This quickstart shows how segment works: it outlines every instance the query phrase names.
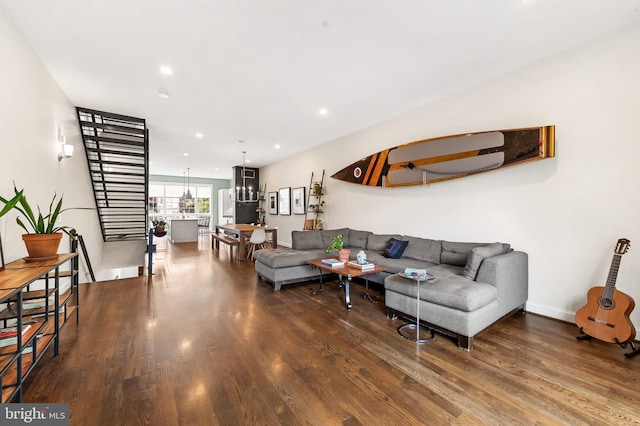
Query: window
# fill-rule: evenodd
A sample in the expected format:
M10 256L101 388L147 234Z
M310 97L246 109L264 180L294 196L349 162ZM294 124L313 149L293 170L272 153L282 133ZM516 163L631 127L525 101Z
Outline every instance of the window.
M201 185L189 184L189 191L193 197L192 200L184 199L186 189L183 185L176 183L150 183L149 190L148 206L150 219L155 217L190 216L202 216L211 214L211 199L212 185Z

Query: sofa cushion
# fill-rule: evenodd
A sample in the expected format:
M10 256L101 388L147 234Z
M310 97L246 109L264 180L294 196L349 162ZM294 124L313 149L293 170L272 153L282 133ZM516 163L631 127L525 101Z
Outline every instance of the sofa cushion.
M441 263L442 241L409 236L402 236L403 240L408 242L408 245L403 255L404 257L408 257L414 259L426 261L437 264Z
M473 248L470 253L465 267L462 273L462 276L471 280L475 280L476 276L481 264L484 259L490 257L505 253L509 250L510 246L511 245L499 243L495 243L480 247Z
M428 266L427 272L431 275L435 277L444 278L448 277L459 276L462 274L463 268L462 266L450 265L443 263L429 267Z
M327 248L328 246L332 244L332 240L335 235L341 234L343 238L344 248L349 247L350 228L341 228L343 229L327 230L321 230L323 248Z
M440 263L458 266L466 266L470 251L474 248L487 245L489 243L463 242L458 242L442 241L442 249Z
M256 261L265 265L273 269L290 267L295 266L305 265L307 260L317 259L325 255L323 250L308 250L278 249L264 249L255 251L255 257ZM308 231L300 231L303 232L310 232Z
M380 252L368 251L367 254L367 259L376 265L386 268L386 272L392 274L402 272L407 268L422 269L434 267L435 264L405 257L404 256L398 259L386 258Z
M399 240L402 238L401 235L393 234L369 234L367 242L367 250L373 250L382 252L386 248L387 244L392 237Z
M382 254L384 257L396 259L400 258L404 252L409 242L395 239L396 238L391 238L387 244Z
M420 283L420 299L435 304L467 312L474 311L496 300L497 296L497 288L489 284L470 281L464 278L458 276L456 277L438 278ZM411 297L415 299L417 295L417 286L415 280L404 278L398 275L391 275L385 279L384 285L385 289Z
M321 231L313 230L307 231L292 231L292 249L297 250L319 249L323 249L327 247L327 245L323 245Z
M354 248L360 248L364 249L367 248L367 244L368 236L373 233L369 231L360 231L351 229L349 232L349 247Z

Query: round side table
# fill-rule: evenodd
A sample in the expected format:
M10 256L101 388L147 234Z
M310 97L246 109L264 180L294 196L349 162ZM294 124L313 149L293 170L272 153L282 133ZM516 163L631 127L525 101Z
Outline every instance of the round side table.
M427 333L431 335L426 338L420 338L420 328L421 328L419 316L420 286L420 282L434 279L434 277L428 274L419 276L417 275L408 276L403 273L398 274L406 279L410 279L416 281L417 286L416 307L416 323L410 323L400 326L397 331L403 338L419 343L426 343L436 339L433 330L426 328Z

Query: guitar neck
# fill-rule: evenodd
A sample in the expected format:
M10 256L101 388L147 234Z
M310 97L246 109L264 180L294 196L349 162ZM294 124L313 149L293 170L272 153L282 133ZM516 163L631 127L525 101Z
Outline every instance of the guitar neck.
M603 298L610 300L612 300L615 289L617 277L621 261L622 255L618 254L614 254L610 268L604 292L603 293Z

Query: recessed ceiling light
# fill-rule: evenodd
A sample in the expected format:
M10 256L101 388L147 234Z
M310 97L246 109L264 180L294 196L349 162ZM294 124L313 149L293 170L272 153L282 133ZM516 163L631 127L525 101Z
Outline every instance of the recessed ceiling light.
M186 156L189 156L189 153L185 153L182 155Z
M198 138L203 138L203 134L199 132L195 134L195 137Z
M166 92L160 91L162 92L158 92L158 96L163 99L165 99L169 98L169 94Z
M160 69L160 72L165 75L172 75L173 73L172 69L170 67L166 66L162 66Z
M250 163L252 161L250 159L246 159L246 163Z
M328 110L325 108L323 108L318 111L320 115L326 115L328 114Z
M244 143L244 140L240 139L236 142L243 144L241 143Z
M281 146L278 144L277 143L274 147L276 148L274 149L280 149Z

